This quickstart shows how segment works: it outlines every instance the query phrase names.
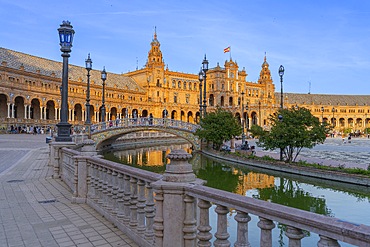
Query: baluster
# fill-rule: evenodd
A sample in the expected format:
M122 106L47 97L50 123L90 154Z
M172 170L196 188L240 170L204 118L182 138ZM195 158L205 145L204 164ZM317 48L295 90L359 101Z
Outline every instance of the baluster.
M164 198L163 195L163 191L158 191L156 190L155 198L156 204L155 202L156 207L156 211L155 214L153 227L154 231L155 239L155 246L163 246L163 240L164 232L163 234L164 228L163 221L163 202Z
M118 173L114 170L113 169L112 176L112 198L111 196L112 213L113 215L117 215L117 207L118 203L117 203L118 185L118 177L117 179Z
M128 175L124 175L124 196L123 201L124 199L124 215L123 219L124 223L128 224L130 221L130 198L131 194L130 181L131 177Z
M249 247L251 246L248 240L248 223L251 219L251 217L246 213L239 211L237 211L237 213L234 218L237 222L237 240L234 245L234 247Z
M73 197L76 198L78 197L78 163L77 159L74 159L73 157L72 161L73 166L72 168L74 169L73 178L73 186L74 190L73 193Z
M219 205L218 204L215 210L217 214L217 231L215 234L216 239L214 243L214 247L229 247L230 243L228 239L230 235L227 231L227 213L229 213L229 211L227 207Z
M98 181L98 195L99 193L98 204L100 204L102 206L104 202L104 192L103 194L104 188L104 173L105 175L104 168L101 166L99 166L98 172L99 170Z
M211 245L212 234L209 232L213 229L212 228L209 224L209 208L211 207L211 203L208 201L204 201L206 200L199 199L198 206L200 208L199 219L198 234L197 233L198 245L200 247L210 247Z
M185 212L184 227L183 227L185 247L189 246L195 246L196 232L196 228L195 209L195 205L194 201L195 201L194 197L193 197L186 195L184 199L185 205Z
M289 239L289 247L301 247L301 239L305 236L302 230L291 226L287 226L285 234Z
M113 188L112 181L112 171L111 169L107 169L106 175L105 178L106 187L105 202L106 202L105 205L106 210L111 211L112 209L112 186Z
M94 164L88 163L88 183L87 181L88 189L87 198L89 199L93 199L95 197L94 180L94 170L95 172Z
M261 230L260 245L261 246L267 247L271 247L272 245L272 234L271 230L275 227L275 223L274 225L273 221L266 219L262 217L259 217L260 220L257 225Z
M318 236L320 236L320 240L318 241L318 245L316 246L321 247L340 247L339 242L338 244L337 240L321 235Z
M124 198L124 176L122 173L118 173L117 178L118 191L117 194L117 217L121 220L123 219L124 215L123 202L124 204L123 196Z
M137 212L137 216L138 224L137 229L139 233L144 233L146 229L145 224L145 204L146 200L145 195L145 181L141 180L139 180L137 184L138 186L138 195Z
M137 193L138 191L137 185L138 179L131 177L130 183L131 181L131 187L130 208L130 222L129 224L131 228L136 228L138 223L137 218L137 212L138 206L137 208L138 199L137 201L138 197Z
M155 214L154 212L155 210L154 205L153 190L150 183L148 182L146 185L147 194L147 198L145 210L146 222L146 226L145 239L151 241L149 240L153 240L154 233L153 228L154 218Z

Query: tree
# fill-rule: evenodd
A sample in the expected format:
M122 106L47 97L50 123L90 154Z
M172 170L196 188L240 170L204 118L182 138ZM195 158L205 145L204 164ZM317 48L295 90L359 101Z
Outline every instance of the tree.
M217 108L215 112L206 113L208 114L205 117L201 119L200 124L201 128L196 131L195 135L199 136L201 139L205 139L208 142L212 142L215 148L219 150L224 142L230 140L234 137L240 135L242 132L242 128L237 118L235 118L231 112L220 108Z
M318 118L314 117L308 109L301 107L293 107L290 109L282 109L270 116L271 127L270 131L264 131L261 127L256 125L251 128L252 134L260 139L256 144L266 150L274 150L278 148L282 151L283 159L287 162L295 161L302 148L312 148L316 145L325 141L326 136L329 132L330 128L326 123L320 123Z

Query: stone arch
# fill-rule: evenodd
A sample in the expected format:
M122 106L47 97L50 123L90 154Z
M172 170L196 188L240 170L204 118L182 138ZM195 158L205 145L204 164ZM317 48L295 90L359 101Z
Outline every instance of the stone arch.
M162 112L162 118L167 118L168 117L168 113L167 109L164 109Z
M0 94L0 118L6 118L7 116L7 108L8 96L5 94Z
M180 119L181 121L185 121L185 112L183 111L181 111L180 115Z
M21 96L16 96L14 100L14 118L23 119L25 114L25 110L24 107L25 103L25 99Z
M189 111L187 115L187 122L194 123L194 121L193 112L191 111Z
M110 119L108 120L115 120L116 119L118 114L117 113L117 108L116 107L112 107L110 110Z
M228 104L229 106L233 106L233 97L229 97L229 101Z
M224 96L221 96L220 101L220 106L223 107L224 105Z
M149 113L148 115L148 110L144 109L142 112L141 116L144 117L148 117Z
M77 121L82 121L82 105L80 103L76 103L78 104L75 104L74 109L73 107L74 111L73 113L74 115L74 120Z
M176 121L177 117L177 111L175 110L174 109L171 113L171 119L175 119Z
M253 111L251 114L251 117L252 123L250 124L254 125L258 125L258 120L257 113Z
M40 119L41 114L40 107L40 100L37 98L33 98L31 101L31 111L30 113L31 119Z
M46 103L46 119L52 120L56 119L55 112L55 102L52 100L48 100Z

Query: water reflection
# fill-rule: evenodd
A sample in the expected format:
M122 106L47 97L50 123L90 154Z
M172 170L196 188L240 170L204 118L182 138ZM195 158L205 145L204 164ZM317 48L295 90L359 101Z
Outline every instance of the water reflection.
M340 205L346 205L345 201L352 201L352 197L357 201L356 205L351 205L353 208L357 206L359 211L351 221L360 222L362 215L361 210L364 205L369 206L370 198L370 189L357 186L350 186L347 184L336 183L299 176L289 175L251 167L239 166L206 157L195 152L190 162L197 177L206 181L207 186L259 199L324 215L348 219L345 208ZM186 144L177 145L150 147L139 148L135 150L118 150L111 153L104 154L104 158L117 162L158 173L165 173L165 165L170 162L165 156L173 149L184 149L191 154L190 145ZM337 202L333 195L341 199ZM370 216L366 216L370 223ZM330 198L330 206L327 204Z
M284 173L274 172L267 170L228 163L220 160L212 159L198 153L194 153L190 162L197 177L207 181L207 186L235 193L300 209L342 219L352 222L362 223L368 225L370 224L370 214L367 213L370 200L370 189L357 186L351 186L347 184L337 183L294 175L288 175ZM177 145L150 147L138 148L135 150L119 150L104 154L106 159L158 173L165 173L165 165L170 162L165 156L173 149L184 149L191 154L190 145L185 144ZM287 240L284 234L285 226L279 224L273 234L273 239L279 240L272 245L274 246L284 246ZM235 221L230 219L235 215L233 210L228 216L229 230L231 234L230 241L235 242ZM252 215L252 220L250 224L250 232L251 236L258 236L260 230L257 226L258 218ZM312 246L317 245L318 237L315 235L310 237L306 236L302 241L302 246ZM251 246L258 246L258 238L250 238ZM216 213L210 212L215 217L211 217L211 225L215 226ZM341 242L341 246L352 246ZM213 233L217 229L213 228Z

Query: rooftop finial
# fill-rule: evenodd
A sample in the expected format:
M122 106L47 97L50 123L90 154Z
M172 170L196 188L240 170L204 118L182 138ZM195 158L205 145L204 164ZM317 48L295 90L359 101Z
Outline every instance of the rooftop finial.
M154 40L158 39L157 38L156 30L156 26L155 25L154 36Z

